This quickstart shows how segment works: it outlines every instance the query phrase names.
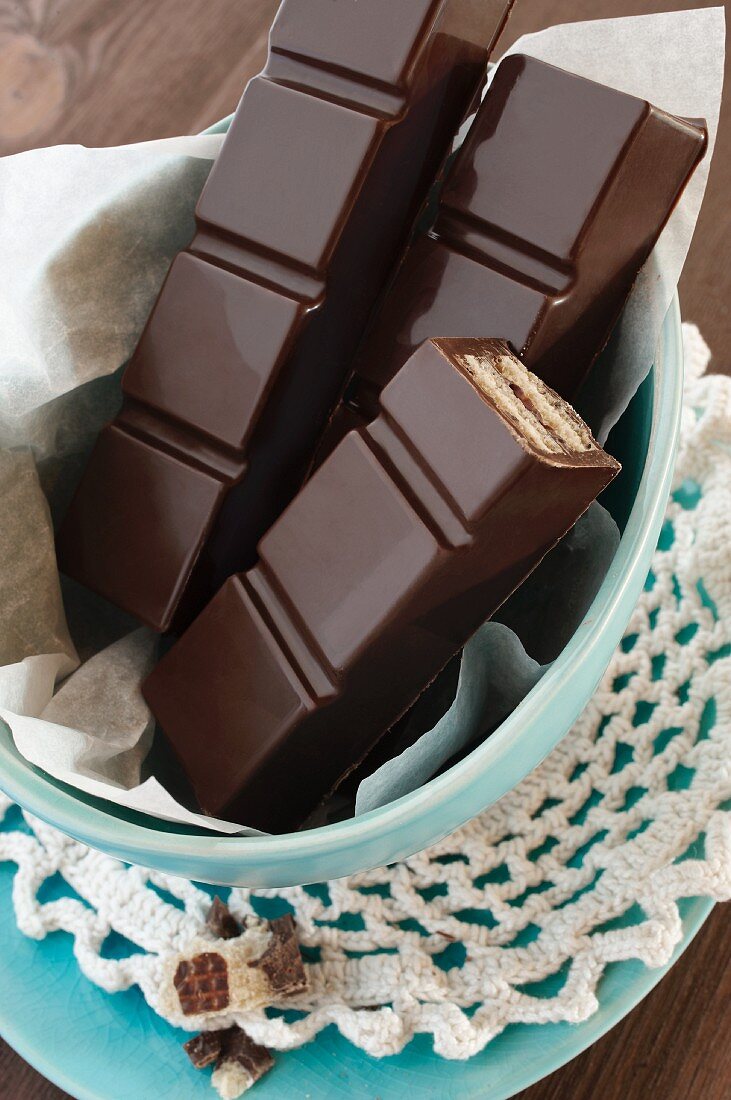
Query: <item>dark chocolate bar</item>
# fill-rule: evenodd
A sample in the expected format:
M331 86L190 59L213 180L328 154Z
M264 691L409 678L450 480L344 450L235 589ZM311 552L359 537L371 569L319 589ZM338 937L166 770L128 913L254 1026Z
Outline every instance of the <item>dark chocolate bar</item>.
M232 578L146 681L143 691L207 812L273 832L297 828L326 794L392 726L475 631L498 608L619 471L618 464L603 452L571 408L525 369L501 341L435 340L425 343L382 393L380 415L370 426L349 434L310 480L260 544L260 563L246 574Z
M356 377L350 386L348 404L339 410L320 449L323 458L351 428L376 415L378 393L425 338L437 335L502 337L533 371L570 402L608 338L634 282L705 149L708 136L702 124L673 117L646 102L526 56L513 55L501 63L466 140L447 176L433 226L412 246L356 357Z
M176 257L123 382L123 412L101 435L60 534L61 569L158 630L178 629L196 613L229 575L254 563L257 542L300 485L319 435L340 396L364 328L463 119L485 79L487 55L508 14L511 0L285 0L273 25L267 67L248 86L197 207L197 232L188 250Z

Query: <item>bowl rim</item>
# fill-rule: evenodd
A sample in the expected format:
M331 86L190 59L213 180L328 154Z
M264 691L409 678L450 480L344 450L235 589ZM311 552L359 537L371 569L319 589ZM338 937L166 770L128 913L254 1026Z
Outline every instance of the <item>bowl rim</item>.
M496 801L539 764L566 734L541 727L540 719L556 702L574 662L591 663L593 653L599 657L607 625L615 622L630 591L645 580L638 571L646 571L664 513L671 482L679 436L683 386L683 346L677 293L664 320L659 347L663 348L653 369L654 385L652 424L645 464L634 503L615 560L583 623L559 658L501 727L455 766L413 792L358 817L304 832L275 835L236 836L168 831L124 819L110 804L110 810L81 801L70 788L58 787L0 744L0 787L27 810L67 834L108 852L124 853L121 858L148 866L161 861L213 862L233 873L245 869L253 875L283 862L312 860L321 869L324 856L333 861L343 853L398 834L403 826L405 835L420 821L427 840L411 850L420 850L457 828ZM429 834L428 819L439 805L452 807ZM535 735L528 744L515 734L529 725ZM377 858L379 864L401 856L386 854Z

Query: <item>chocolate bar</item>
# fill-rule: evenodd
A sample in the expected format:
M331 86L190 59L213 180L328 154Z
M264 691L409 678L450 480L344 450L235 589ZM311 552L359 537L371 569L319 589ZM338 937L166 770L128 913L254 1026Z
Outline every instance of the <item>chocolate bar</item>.
M348 431L376 414L378 393L425 338L439 334L454 336L501 336L536 374L570 402L608 338L636 278L705 149L708 138L703 124L673 117L646 102L526 56L514 55L500 63L482 106L447 177L433 225L411 248L356 358L356 376L349 388L349 401L335 417L320 448L321 460Z
M206 811L274 833L298 827L321 800L399 718L482 623L489 618L614 477L619 465L602 451L576 413L517 360L502 342L446 339L426 342L383 391L379 418L346 438L313 476L260 544L260 561L251 571L230 579L196 622L164 657L142 688Z
M62 528L58 546L62 570L158 630L180 629L231 574L254 563L258 540L300 485L319 435L340 396L366 323L465 115L485 79L487 55L508 14L513 0L285 0L272 28L267 68L249 83L197 207L197 232L189 248L176 257L123 381L125 404L119 417L102 432Z

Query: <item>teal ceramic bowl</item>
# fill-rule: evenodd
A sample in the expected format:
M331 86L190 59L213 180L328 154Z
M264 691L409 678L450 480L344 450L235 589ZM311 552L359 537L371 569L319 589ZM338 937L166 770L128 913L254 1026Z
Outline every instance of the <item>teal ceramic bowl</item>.
M559 659L500 729L459 763L412 794L359 818L301 833L268 837L224 837L160 822L84 795L51 779L22 759L15 749L9 729L0 723L0 787L24 808L78 840L128 862L211 884L264 888L303 884L337 878L407 857L437 841L491 805L523 779L559 743L589 701L618 644L644 584L661 527L669 491L679 433L683 376L683 358L679 308L676 298L665 320L655 367L610 440L609 449L623 462L623 473L604 499L624 532L613 564L586 618Z

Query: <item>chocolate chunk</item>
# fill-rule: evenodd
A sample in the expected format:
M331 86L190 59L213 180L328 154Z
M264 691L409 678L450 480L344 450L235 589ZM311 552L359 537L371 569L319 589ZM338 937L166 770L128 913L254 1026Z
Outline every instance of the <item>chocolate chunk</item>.
M181 960L174 975L173 982L179 998L181 1009L185 1015L196 1015L221 1011L230 1005L228 966L225 958L216 952L204 952L188 960Z
M261 970L266 974L273 992L279 996L288 996L307 989L307 979L299 948L294 918L291 914L287 914L271 922L272 940L261 958L248 964Z
M203 1069L217 1062L221 1054L223 1043L224 1032L217 1031L215 1032L204 1032L187 1041L183 1046L193 1065L197 1069Z
M242 927L232 914L227 906L216 896L206 918L206 926L217 939L232 939L241 935Z
M216 1064L212 1082L223 1100L234 1100L250 1088L274 1066L274 1060L269 1050L253 1041L238 1025L221 1031L204 1032L186 1042L184 1048L196 1070Z

